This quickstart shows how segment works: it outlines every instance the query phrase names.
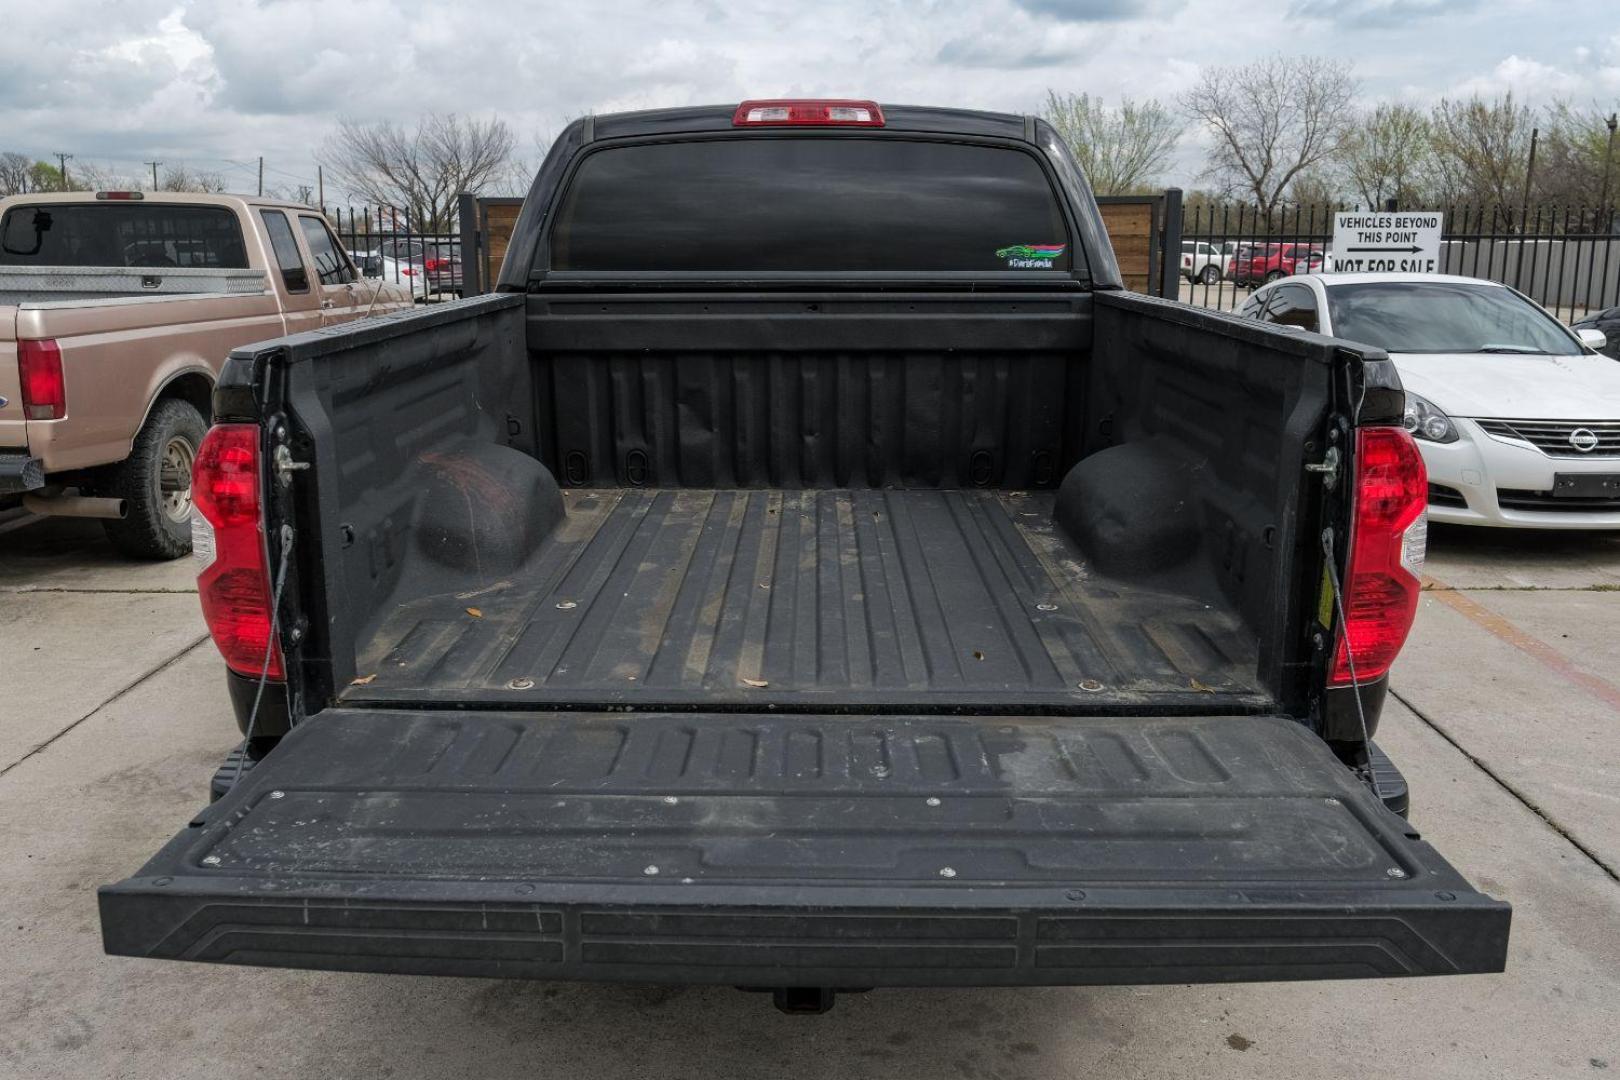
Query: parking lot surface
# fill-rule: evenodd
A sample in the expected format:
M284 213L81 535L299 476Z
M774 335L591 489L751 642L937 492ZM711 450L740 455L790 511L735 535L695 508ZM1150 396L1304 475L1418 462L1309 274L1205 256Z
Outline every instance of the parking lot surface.
M762 997L722 988L626 987L288 972L139 961L101 955L94 888L129 874L206 800L209 775L235 740L218 657L204 635L188 563L134 564L116 557L94 522L37 519L0 513L0 972L0 1077L601 1077L994 1078L1204 1076L1602 1077L1620 1069L1620 569L1620 537L1433 529L1427 590L1413 639L1396 668L1379 738L1413 785L1413 822L1481 888L1515 904L1512 950L1506 975L1383 982L1145 988L889 991L844 996L829 1016L783 1017Z

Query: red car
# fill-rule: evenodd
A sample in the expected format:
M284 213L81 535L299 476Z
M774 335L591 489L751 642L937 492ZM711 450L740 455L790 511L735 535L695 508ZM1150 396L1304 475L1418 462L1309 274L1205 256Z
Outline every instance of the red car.
M1298 273L1306 273L1321 269L1325 260L1322 244L1270 243L1240 247L1232 259L1228 276L1239 285L1255 285Z

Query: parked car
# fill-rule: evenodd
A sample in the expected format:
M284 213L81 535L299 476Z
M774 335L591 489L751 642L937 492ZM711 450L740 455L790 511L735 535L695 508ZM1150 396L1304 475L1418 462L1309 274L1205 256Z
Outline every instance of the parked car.
M1239 250L1232 259L1228 271L1229 277L1239 285L1254 285L1299 273L1321 269L1326 257L1321 245L1286 243L1266 243Z
M364 278L380 279L383 275L383 258L379 250L373 249L362 250L350 248L346 253Z
M1388 351L1406 388L1404 424L1418 442L1428 469L1430 519L1464 524L1572 529L1620 529L1620 364L1593 351L1604 346L1603 333L1591 327L1573 331L1523 295L1492 281L1442 275L1388 274L1303 275L1258 290L1239 312L1247 317L1371 344Z
M1477 892L1401 819L1407 786L1368 738L1418 603L1425 485L1394 369L1381 352L1127 293L1084 174L1046 121L999 114L818 100L592 115L560 133L529 192L492 296L235 351L196 471L209 551L198 585L246 742L215 778L220 797L129 879L100 891L104 945L115 954L309 969L760 986L790 1011L825 1010L839 987L1240 981L1501 971L1510 908Z
M1572 328L1578 332L1585 330L1593 330L1603 334L1606 342L1597 350L1613 359L1620 360L1620 305L1608 309L1590 314L1572 324Z
M1182 241L1180 274L1189 282L1201 282L1207 285L1217 284L1226 274L1226 269L1231 260L1231 255L1222 251L1220 247L1205 241Z
M0 201L0 498L20 501L34 512L101 518L118 549L139 557L174 558L191 551L192 465L206 429L217 373L227 353L236 346L404 306L404 293L361 279L320 214L303 205L242 196L102 191L14 196Z
M459 248L455 244L439 243L429 246L424 262L433 295L458 298L462 295L463 281L461 258Z
M380 258L379 275L383 280L397 283L410 289L417 301L461 295L462 281L460 257L452 245L416 238L382 240L377 250Z

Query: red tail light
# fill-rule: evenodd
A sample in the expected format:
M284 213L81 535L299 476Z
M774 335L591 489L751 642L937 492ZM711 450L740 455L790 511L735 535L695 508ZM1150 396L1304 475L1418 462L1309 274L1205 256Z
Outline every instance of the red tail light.
M424 268L429 272L437 272L448 267L448 259L425 259Z
M1355 512L1348 572L1344 584L1345 619L1330 681L1332 685L1350 685L1352 660L1357 681L1376 679L1387 672L1407 637L1416 614L1427 529L1426 513L1427 479L1421 455L1410 435L1400 427L1369 427L1357 431Z
M19 373L25 420L54 420L66 417L65 383L59 346L54 340L26 340L18 342Z
M209 430L198 451L193 470L194 546L197 557L205 562L197 579L205 622L226 663L233 671L257 679L264 668L267 645L271 647L268 678L282 681L285 672L279 643L271 645L271 592L261 504L260 428L251 424L219 424Z
M874 101L830 99L775 99L743 101L733 115L733 126L817 125L822 126L884 126L885 121L880 107Z

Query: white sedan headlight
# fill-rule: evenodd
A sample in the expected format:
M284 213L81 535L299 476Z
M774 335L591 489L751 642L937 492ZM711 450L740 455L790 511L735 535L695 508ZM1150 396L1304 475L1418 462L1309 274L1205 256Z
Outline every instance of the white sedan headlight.
M1402 426L1415 438L1437 443L1449 443L1457 441L1459 437L1458 431L1450 419L1428 400L1408 391L1405 395L1405 409Z

